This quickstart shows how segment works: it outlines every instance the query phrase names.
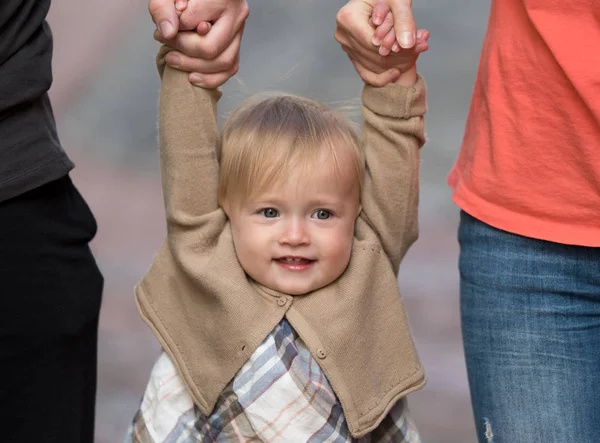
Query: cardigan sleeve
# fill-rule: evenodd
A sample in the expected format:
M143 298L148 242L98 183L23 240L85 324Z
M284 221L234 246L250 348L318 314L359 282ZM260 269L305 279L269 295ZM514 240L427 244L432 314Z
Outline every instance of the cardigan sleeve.
M390 259L394 272L397 273L401 260L418 235L418 189L419 149L425 143L424 116L426 109L426 89L424 80L419 76L416 85L409 87L391 84L380 89L366 84L362 92L363 108L363 139L366 157L366 174L363 192L361 216L377 235L386 254Z
M221 94L216 90L208 90L189 84L187 73L172 68L166 65L165 56L170 50L164 46L159 52L157 58L157 65L161 80L161 86L159 104L158 127L162 184L168 235L171 242L201 227L209 214L219 209L218 202L218 191L219 169L217 155L218 144L220 140L217 125L216 106Z

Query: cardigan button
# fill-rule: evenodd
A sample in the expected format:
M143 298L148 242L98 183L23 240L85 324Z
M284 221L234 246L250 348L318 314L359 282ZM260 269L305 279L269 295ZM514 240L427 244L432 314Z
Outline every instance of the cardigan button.
M325 359L327 355L324 349L320 348L318 349L317 350L317 357L320 359Z
M284 307L287 303L287 298L282 296L277 299L277 303L280 307Z

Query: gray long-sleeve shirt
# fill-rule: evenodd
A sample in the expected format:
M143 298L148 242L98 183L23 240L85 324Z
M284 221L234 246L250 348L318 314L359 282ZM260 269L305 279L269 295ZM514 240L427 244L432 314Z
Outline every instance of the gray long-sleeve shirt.
M52 37L49 26L45 21L50 5L50 0L11 0L0 2L0 202L9 199L67 174L74 166L61 147L57 135L54 118L47 92L52 84Z

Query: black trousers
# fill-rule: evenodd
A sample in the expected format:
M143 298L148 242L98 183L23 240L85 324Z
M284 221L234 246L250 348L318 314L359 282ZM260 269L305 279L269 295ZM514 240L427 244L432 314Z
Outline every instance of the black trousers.
M90 250L89 243L96 233L96 222L87 205L69 178L67 176L0 204L0 441L4 443L55 442L93 442L96 383L98 321L103 283L103 279Z

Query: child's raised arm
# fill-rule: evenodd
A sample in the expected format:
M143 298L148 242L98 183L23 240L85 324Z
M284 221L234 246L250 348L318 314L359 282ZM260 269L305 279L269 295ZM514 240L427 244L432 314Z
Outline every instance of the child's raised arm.
M416 46L410 50L400 49L387 57L379 55L377 47L373 46L371 52L356 50L354 41L347 32L338 32L336 36L348 54L357 71L366 84L362 93L363 107L363 135L366 158L366 177L363 191L361 216L377 234L386 254L390 259L394 271L398 272L400 262L411 244L416 240L418 233L418 189L419 149L425 143L424 116L426 109L426 90L424 81L416 73L416 61L420 53L427 50L426 41L430 34L426 31L419 31L423 41L418 41Z
M219 208L217 201L219 166L216 152L219 141L216 112L216 104L221 94L216 90L208 90L190 84L186 73L167 66L164 59L169 48L163 47L157 57L158 70L161 77L161 86L159 106L159 140L162 183L168 234L170 238L194 230L207 221L206 216Z
M425 84L422 78L418 77L416 83L409 87L393 84L378 88L366 84L362 93L363 105L363 127L366 158L366 175L362 201L363 210L361 215L378 235L386 254L390 259L394 272L398 272L400 262L411 244L416 240L418 233L418 189L419 149L425 143L424 122L424 115L426 111L426 97Z

